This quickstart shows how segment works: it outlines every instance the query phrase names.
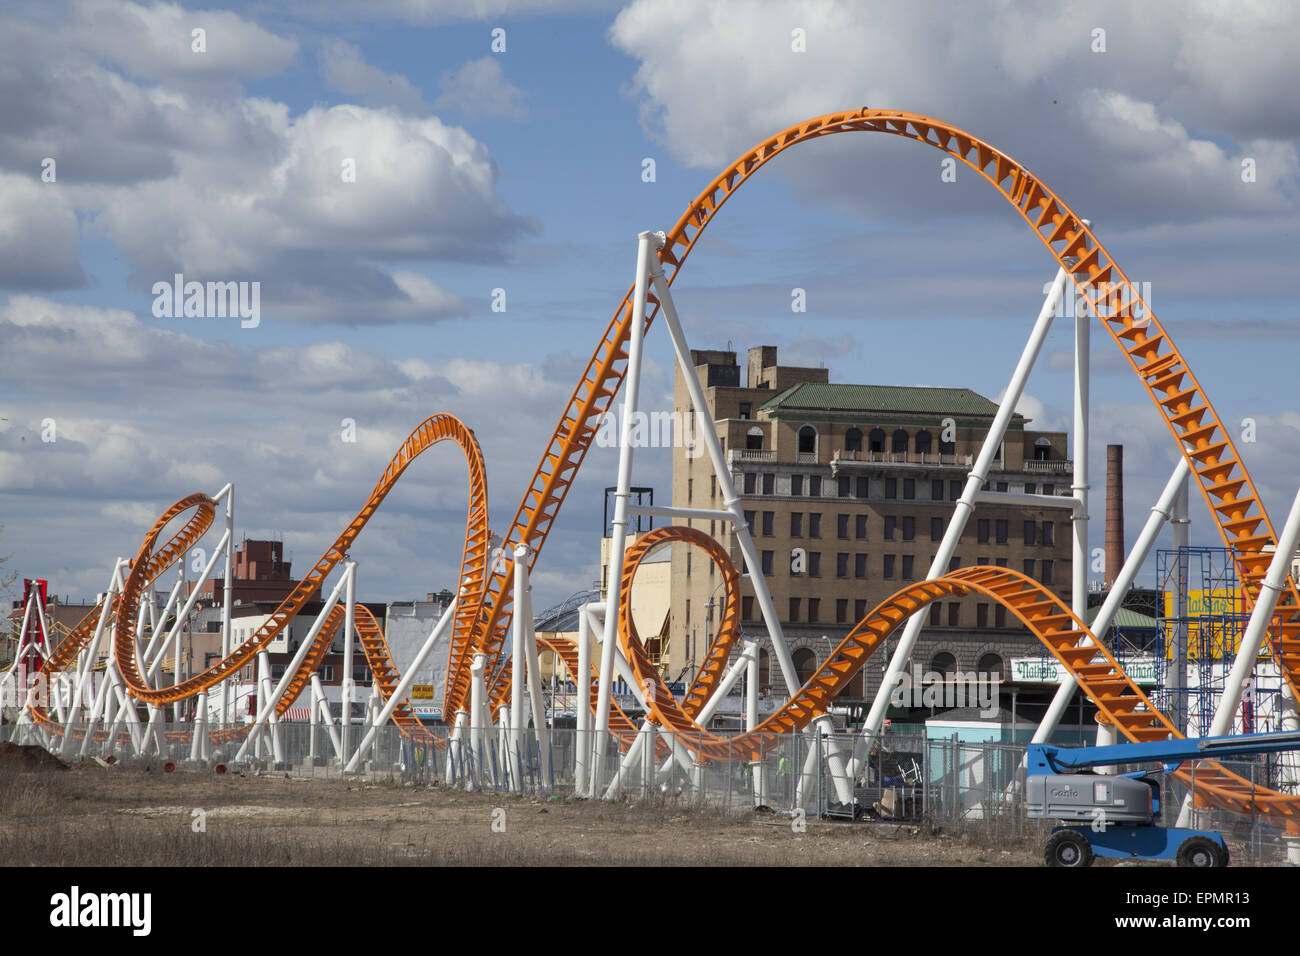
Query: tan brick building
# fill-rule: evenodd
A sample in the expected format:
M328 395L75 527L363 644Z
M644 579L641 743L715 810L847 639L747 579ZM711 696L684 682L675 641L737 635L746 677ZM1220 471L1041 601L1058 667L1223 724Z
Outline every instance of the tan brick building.
M924 579L998 405L968 389L830 384L827 369L780 367L774 346L749 349L745 383L734 351L694 350L692 356L760 557L766 579L801 681L806 679L859 619L906 582ZM953 566L1001 565L1025 572L1068 599L1071 576L1071 501L1063 496L1061 506L978 505L959 544ZM922 668L1001 671L1010 656L1039 653L1039 643L998 605L972 598L932 604L913 659ZM703 658L716 625L721 578L702 554L677 544L672 557L671 660L664 660L664 672L693 672ZM1015 415L985 490L1069 496L1072 470L1065 433L1030 431L1028 419ZM709 458L677 448L674 457L672 504L682 507L723 508ZM865 668L846 698L872 695L894 639ZM728 522L694 520L690 524L718 536L743 572L742 556ZM764 634L761 612L746 580L742 612L747 634ZM674 409L684 417L691 405L679 370L674 387ZM763 682L779 693L780 673L765 653Z

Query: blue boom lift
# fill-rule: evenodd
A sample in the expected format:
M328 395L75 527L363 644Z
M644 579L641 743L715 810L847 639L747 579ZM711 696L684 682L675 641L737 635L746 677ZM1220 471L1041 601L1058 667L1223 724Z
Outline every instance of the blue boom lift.
M1220 832L1159 826L1161 812L1159 774L1174 772L1184 760L1227 758L1300 749L1300 732L1271 733L1183 739L1072 748L1030 743L1027 754L1026 802L1028 818L1059 819L1063 825L1054 829L1044 851L1049 867L1086 867L1097 857L1175 860L1179 866L1215 867L1228 865L1228 849ZM1092 773L1092 768L1110 765L1160 763L1159 768L1116 775Z

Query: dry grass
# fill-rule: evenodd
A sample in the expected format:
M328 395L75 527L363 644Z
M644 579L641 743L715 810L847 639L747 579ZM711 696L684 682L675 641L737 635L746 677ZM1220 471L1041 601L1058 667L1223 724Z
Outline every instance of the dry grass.
M0 776L0 865L160 866L647 865L894 865L1037 864L1041 851L1035 838L991 848L951 834L911 825L842 823L808 819L805 832L795 832L788 819L776 815L684 807L666 800L629 803L525 797L334 780L185 773L163 774L136 768L79 767L70 772L22 773ZM203 811L204 832L194 832L195 808ZM505 832L492 829L499 811L504 811Z

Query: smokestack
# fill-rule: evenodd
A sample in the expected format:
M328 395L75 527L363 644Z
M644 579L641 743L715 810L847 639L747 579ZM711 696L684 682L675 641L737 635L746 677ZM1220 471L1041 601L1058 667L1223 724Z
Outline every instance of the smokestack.
M1106 510L1105 539L1105 584L1107 588L1112 586L1124 562L1124 512L1123 489L1123 445L1110 443L1107 447Z

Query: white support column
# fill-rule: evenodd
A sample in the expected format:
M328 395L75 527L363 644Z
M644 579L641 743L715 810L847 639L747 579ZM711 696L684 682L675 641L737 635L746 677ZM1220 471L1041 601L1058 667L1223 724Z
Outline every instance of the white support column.
M194 717L192 724L192 736L190 758L191 762L205 761L207 754L207 705L208 691L203 691L198 695Z
M486 665L486 654L482 652L474 652L470 668L471 684L471 701L469 731L469 747L472 765L470 777L466 784L466 789L476 789L477 785L476 777L482 775L482 762L484 755L483 736L487 730L484 719L486 691L484 684L484 673Z
M361 742L359 750L363 751L374 742L378 727L387 725L394 712L408 693L411 686L417 678L421 668L453 623L459 598L454 598L440 617L437 623L400 680L375 721L375 725ZM348 765L348 771L356 770L355 757Z
M1170 516L1179 487L1185 484L1190 468L1185 458L1180 457L1157 502L1152 508L1145 524L1091 626L1092 632L1104 638L1163 526ZM1078 684L1073 675L1066 675L1032 738L1033 743L1048 743L1075 694Z
M342 720L341 732L342 752L341 766L347 765L351 758L350 742L351 736L351 707L354 696L353 666L355 619L355 590L356 562L349 559L344 564L346 605L345 612L343 659L342 664L343 671L341 716Z
M337 604L344 589L347 578L345 577L336 584L308 632L301 642L297 652L274 689L269 689L263 694L252 726L235 757L233 762L242 762L250 745L256 744L265 727L274 717L274 710L315 643L326 620ZM319 686L317 677L312 674L313 688ZM266 651L259 653L259 665ZM324 699L323 690L320 695Z
M552 779L550 760L550 741L540 669L531 598L531 590L526 563L523 568L523 591L517 589L514 596L516 616L523 614L523 640L527 671L528 690L539 756L538 767L544 786L549 786Z
M742 499L737 493L718 438L715 424L708 412L708 404L690 358L690 353L667 280L657 257L652 264L651 275L662 318L670 336L682 378L690 398L696 423L696 441L703 440L716 476L718 488L726 510L730 512L733 533L740 550L784 680L788 694L792 697L797 693L801 685L785 642L779 616L771 599L758 554L744 516Z
M1090 307L1086 298L1072 291L1075 299L1073 459L1073 473L1072 492L1077 503L1072 516L1072 611L1081 620L1086 620L1088 592L1087 582L1089 513L1090 373Z
M323 724L326 728L336 757L342 767L342 743L334 723L324 691L318 674L314 673L311 677L311 684L314 703L319 709Z
M1050 327L1070 276L1062 267L1056 275L1003 396L962 494L955 508L928 574L931 579L943 575L964 531L968 519L974 508L974 498L985 482L994 461L998 456L1007 428ZM849 776L856 776L868 752L868 742L879 734L892 692L905 668L924 623L923 615L914 614L909 618L903 635L890 661L855 747Z
M575 709L576 725L575 756L575 794L579 797L588 797L592 794L587 776L592 752L591 744L590 655L591 629L585 606L578 608L579 629L578 644L578 673L574 675L576 703Z
M234 524L233 503L233 482L224 488L225 508L225 529L227 544L224 567L222 629L222 649L223 659L229 657L233 650L232 644L231 621L233 577ZM222 715L219 725L224 727L232 718L232 683L235 679L233 675L220 684L221 693Z
M513 551L514 561L513 573L514 589L512 623L511 688L509 712L508 762L514 789L522 793L523 779L522 772L523 730L524 725L523 712L525 692L525 654L524 647L530 615L525 613L523 597L528 587L528 574L527 561L532 549L520 542Z
M654 254L655 237L647 231L639 234L628 357L626 368L614 515L612 523L606 586L604 631L596 719L596 749L593 765L596 781L603 777L605 744L609 729L610 701L621 583L626 547L633 450L633 429L638 406L649 270Z
M1278 598L1285 587L1300 536L1300 491L1298 491L1285 524L1278 538L1277 546L1239 646L1209 731L1209 736L1219 736L1232 733L1234 720L1241 698L1244 683L1253 670L1261 646L1271 623Z

